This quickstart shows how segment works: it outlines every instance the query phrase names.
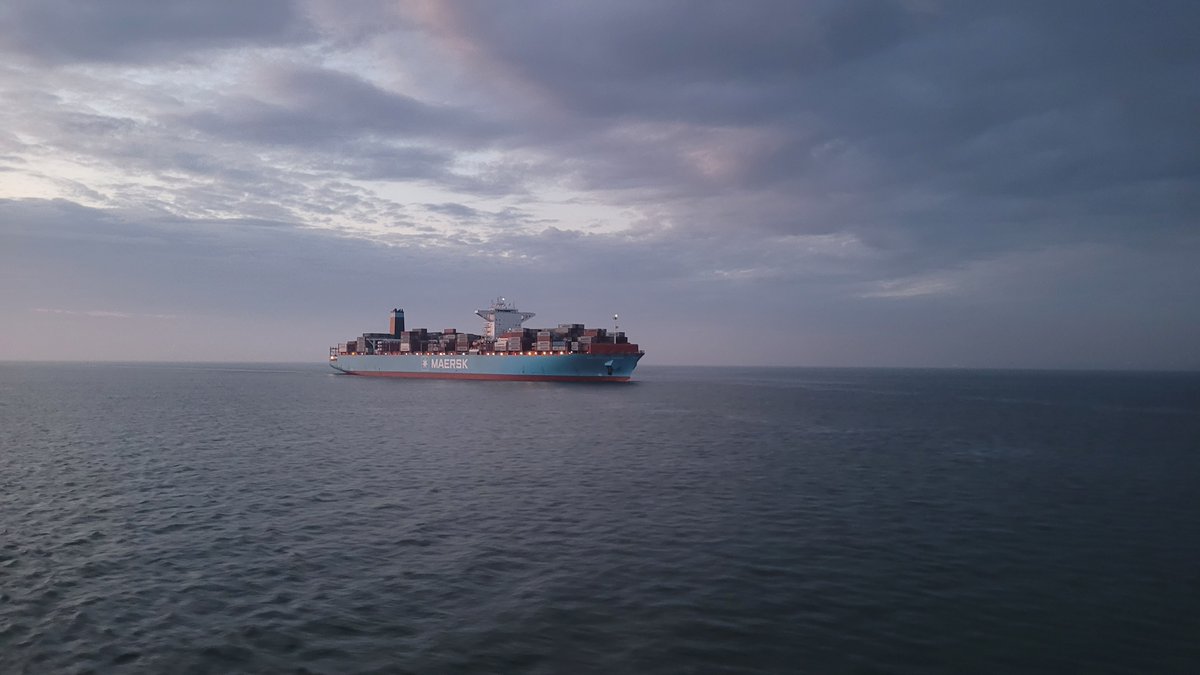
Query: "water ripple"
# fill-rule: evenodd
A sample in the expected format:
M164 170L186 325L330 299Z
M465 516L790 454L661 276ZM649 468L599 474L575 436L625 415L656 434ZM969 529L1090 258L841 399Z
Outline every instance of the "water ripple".
M1197 377L868 371L696 371L647 368L639 385L627 387L380 381L334 376L306 367L27 366L0 363L0 672L505 672L553 673L1002 672L1194 672L1200 660L1196 645L1200 504L1192 481L1200 472L1200 382Z

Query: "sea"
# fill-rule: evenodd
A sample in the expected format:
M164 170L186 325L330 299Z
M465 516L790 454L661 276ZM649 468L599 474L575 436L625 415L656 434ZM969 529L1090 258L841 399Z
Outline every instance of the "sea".
M0 364L0 673L1200 673L1200 373L640 367L629 385L389 380L338 375L324 364Z

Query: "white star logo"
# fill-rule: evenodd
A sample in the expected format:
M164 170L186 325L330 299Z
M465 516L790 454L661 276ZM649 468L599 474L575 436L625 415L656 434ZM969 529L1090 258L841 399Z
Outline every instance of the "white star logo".
M422 367L424 368L428 368L428 359L423 359L422 362Z

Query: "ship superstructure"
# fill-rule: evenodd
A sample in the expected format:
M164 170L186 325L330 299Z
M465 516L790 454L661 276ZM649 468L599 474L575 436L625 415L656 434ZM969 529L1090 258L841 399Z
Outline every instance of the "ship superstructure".
M494 301L489 309L476 310L475 314L485 320L485 327L484 338L494 340L501 335L513 331L521 330L522 324L527 320L535 316L534 312L519 312L514 305L502 297Z
M628 381L643 352L620 331L586 327L582 324L561 324L553 328L524 328L523 323L536 315L520 311L505 298L499 298L487 309L476 310L475 314L486 321L482 334L464 333L450 327L439 332L421 328L406 329L403 309L394 309L389 313L389 333L366 333L330 348L329 360L332 367L347 374L423 378L594 381Z

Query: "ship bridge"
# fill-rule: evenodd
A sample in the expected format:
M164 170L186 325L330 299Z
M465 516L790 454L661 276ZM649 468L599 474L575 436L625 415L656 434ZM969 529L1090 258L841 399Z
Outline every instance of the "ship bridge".
M494 340L508 331L520 330L524 322L536 315L534 313L518 311L514 304L502 297L496 299L489 309L476 310L475 314L486 321L484 337L490 340Z

